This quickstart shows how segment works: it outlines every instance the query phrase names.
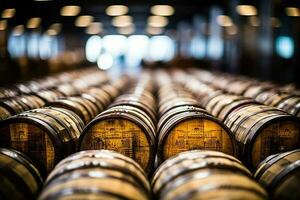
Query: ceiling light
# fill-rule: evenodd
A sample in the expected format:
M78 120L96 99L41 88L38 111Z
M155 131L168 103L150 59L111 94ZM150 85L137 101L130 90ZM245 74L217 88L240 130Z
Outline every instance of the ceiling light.
M287 16L296 17L300 16L300 9L295 7L286 7L285 10Z
M150 16L148 19L148 25L154 27L163 27L167 25L168 23L168 19L166 17L160 16Z
M151 13L155 15L168 16L170 16L174 14L175 10L172 6L168 5L155 5L151 7Z
M108 7L107 6L106 13L107 15L112 16L118 16L127 14L129 9L128 8L127 6L123 5L112 5Z
M70 5L62 7L60 12L61 16L76 16L80 13L81 9L79 6L73 5Z
M5 20L1 20L0 23L0 31L2 31L6 29L7 27L7 21Z
M7 9L3 10L2 14L2 18L10 18L14 17L15 13L16 13L16 9L12 8Z
M92 23L94 19L93 16L87 15L83 15L78 17L77 18L75 22L75 26L80 27L87 27Z
M250 16L257 15L257 11L256 7L255 7L251 5L239 5L236 7L236 11L241 15L246 16Z
M91 35L95 34L99 34L102 30L102 23L98 22L94 22L92 23L87 27L85 31L87 34L91 34Z
M117 27L123 27L130 26L132 23L132 17L127 15L122 15L124 16L118 16L113 18L112 20L112 24Z
M123 27L119 27L118 29L118 33L125 35L129 35L134 33L135 29L134 25L129 25L131 26Z
M232 21L230 17L225 15L220 15L217 17L217 21L220 26L222 26L226 27L231 26L233 25Z
M161 34L163 33L164 29L159 27L147 27L146 32L152 35L156 35Z
M41 18L35 17L36 18L32 18L28 20L27 24L27 28L32 28L30 29L38 28L39 27L41 22Z
M256 16L251 16L250 18L249 16L249 21L250 25L254 26L255 27L261 26L260 25L260 21L258 17Z
M13 31L13 35L15 36L19 36L23 34L24 30L24 25L18 25L14 27Z

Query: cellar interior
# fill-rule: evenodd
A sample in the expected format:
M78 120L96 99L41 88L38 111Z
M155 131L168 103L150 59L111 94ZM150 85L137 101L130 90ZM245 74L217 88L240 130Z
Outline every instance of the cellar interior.
M118 200L242 200L300 200L300 169L300 2L296 0L209 0L171 1L155 0L103 1L91 0L0 0L0 199L25 200Z

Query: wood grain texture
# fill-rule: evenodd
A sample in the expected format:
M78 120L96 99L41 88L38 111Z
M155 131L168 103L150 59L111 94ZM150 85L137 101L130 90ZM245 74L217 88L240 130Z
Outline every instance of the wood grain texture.
M214 150L224 152L233 156L235 153L232 140L229 136L227 132L218 124L208 119L196 119L189 119L179 123L173 122L176 124L168 134L167 138L165 140L163 148L163 158L166 159L172 156L184 151L197 149L208 150Z
M209 151L196 150L180 153L166 160L156 171L151 182L153 190L154 196L157 199L168 199L172 200L187 199L208 199L213 197L217 199L263 199L267 199L267 194L265 190L251 178L251 174L247 168L238 160L234 157L217 151Z
M143 169L148 169L152 158L153 160L152 150L153 146L147 137L147 133L138 126L138 124L132 122L132 121L120 118L110 119L100 121L90 128L85 134L80 145L80 150L97 149L101 149L114 150L123 154L137 161L141 165Z
M49 199L69 199L73 198L77 199L79 198L86 199L90 197L98 199L137 199L146 200L150 199L151 192L150 191L150 185L142 168L133 160L121 154L112 151L104 150L91 150L87 151L82 151L68 157L61 161L49 175L46 181L46 185L39 198L40 200Z
M42 180L39 173L32 163L26 156L21 153L11 149L0 148L0 175L1 173L0 190L1 198L8 199L18 199L22 200L29 199L35 199L42 187Z
M271 194L273 199L279 200L280 199L290 199L295 200L300 198L299 192L300 176L300 150L294 150L286 152L277 154L270 156L261 162L257 169L255 174L255 178L259 181L259 183L266 187Z

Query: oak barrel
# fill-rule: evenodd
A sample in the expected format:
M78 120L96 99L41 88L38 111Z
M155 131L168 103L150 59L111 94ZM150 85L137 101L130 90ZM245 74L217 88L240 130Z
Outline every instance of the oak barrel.
M47 179L43 190L39 197L39 200L66 199L133 199L146 200L150 199L151 191L150 185L142 168L133 160L121 154L112 151L104 150L91 150L87 151L82 151L71 155L60 162L49 175Z
M33 95L37 96L46 102L46 103L51 102L60 98L62 98L65 96L62 93L55 89L46 89L48 90L43 90L33 93Z
M5 119L11 116L12 115L9 111L9 110L4 107L3 108L0 104L0 121Z
M23 154L15 150L11 149L0 148L0 180L1 178L0 185L0 199L16 199L20 200L35 199L42 187L42 179L38 171L33 164L29 158Z
M42 99L36 96L32 95L22 95L14 97L8 99L4 99L0 100L0 107L4 108L6 110L11 114L9 115L14 115L20 113L24 111L42 107L43 106L45 105L45 101Z
M63 99L59 99L51 102L47 104L48 106L55 107L64 108L69 110L77 114L82 120L85 124L86 124L92 120L97 114L101 112L102 111L98 109L97 105L93 102L83 97L75 96L77 97L68 97Z
M300 183L300 150L298 149L292 151L271 155L261 162L256 171L255 177L260 184L267 188L271 195L273 200L296 200L300 199L299 187Z
M0 122L0 141L1 147L4 147L16 149L24 153L31 158L34 163L38 168L44 177L54 166L61 159L75 151L79 136L84 126L84 125L80 118L74 113L68 110L61 108L45 107L24 112Z
M297 149L300 144L300 123L298 118L276 108L263 105L247 104L232 111L228 116L224 122L226 126L230 128L239 144L241 158L252 170L256 167L258 163L270 155L273 154L290 150Z
M197 149L208 150L214 150L223 152L232 155L237 156L237 146L232 133L226 126L215 117L210 114L199 105L194 97L180 85L175 83L170 82L168 83L160 84L158 92L159 100L159 111L160 119L157 126L158 138L158 150L157 154L159 163L179 153L184 151Z
M153 194L156 199L171 200L210 199L236 199L259 200L267 199L267 194L261 186L252 179L250 171L238 160L234 157L221 152L195 150L181 153L166 160L155 172L151 182Z
M79 150L102 149L114 150L131 158L138 162L147 173L150 173L153 168L155 154L156 152L156 137L155 118L154 114L155 106L154 98L152 94L152 89L150 81L146 75L142 75L143 78L127 89L129 90L120 96L104 111L97 116L86 126L79 139ZM145 80L148 83L144 83ZM149 95L143 95L147 93Z
M300 112L300 96L292 96L289 98L284 99L278 103L276 107L285 111L293 115L298 116Z
M209 100L206 105L205 108L207 110L214 116L218 117L221 121L225 121L226 118L230 113L231 112L241 106L243 106L247 104L260 104L251 99L252 98L247 98L240 96L236 95L224 94L225 93L217 95Z

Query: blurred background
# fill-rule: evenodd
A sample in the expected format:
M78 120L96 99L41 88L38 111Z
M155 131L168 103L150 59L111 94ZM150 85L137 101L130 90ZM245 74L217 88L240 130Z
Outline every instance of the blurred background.
M5 85L72 69L87 67L92 65L98 66L100 70L107 70L113 77L122 72L137 73L144 67L176 67L187 68L191 65L236 74L242 74L264 80L272 80L278 83L294 83L300 86L300 0L263 0L259 1L225 0L197 0L181 1L177 0L167 1L157 0L151 1L133 0L127 1L87 0L1 0L0 7L0 84Z

